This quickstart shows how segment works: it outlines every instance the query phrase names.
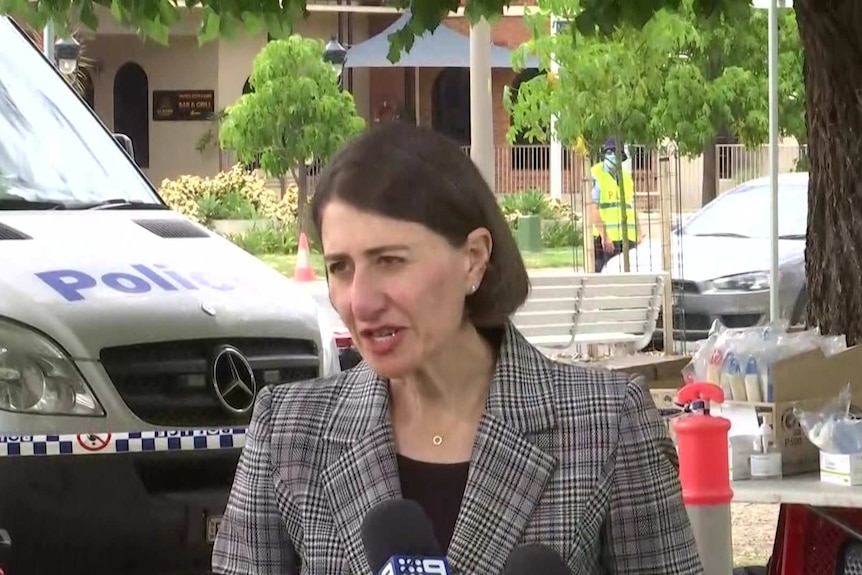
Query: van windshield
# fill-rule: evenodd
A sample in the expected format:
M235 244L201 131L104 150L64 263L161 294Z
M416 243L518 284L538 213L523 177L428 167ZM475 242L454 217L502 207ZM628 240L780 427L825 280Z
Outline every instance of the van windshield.
M160 207L164 204L124 151L70 86L8 17L0 16L0 148L0 209L80 208L125 203L142 204L146 207Z

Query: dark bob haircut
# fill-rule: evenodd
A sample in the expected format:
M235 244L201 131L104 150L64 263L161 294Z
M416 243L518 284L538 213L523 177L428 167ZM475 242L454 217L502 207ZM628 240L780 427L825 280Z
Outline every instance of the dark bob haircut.
M467 316L476 327L498 327L504 325L528 297L529 279L522 257L493 193L473 162L454 141L436 132L403 122L394 121L372 128L346 145L322 172L312 202L312 217L318 233L322 235L322 212L330 201L337 199L359 210L399 220L419 223L447 239L454 248L462 247L473 230L484 227L490 232L493 244L489 263L483 280L477 291L466 299Z

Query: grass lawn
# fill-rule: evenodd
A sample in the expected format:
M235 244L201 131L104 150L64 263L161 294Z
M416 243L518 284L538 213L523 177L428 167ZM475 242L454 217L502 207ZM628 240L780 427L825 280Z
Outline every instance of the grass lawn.
M566 248L549 248L537 253L524 253L523 257L527 268L558 268L583 266L583 253L579 247L574 252L570 246ZM296 255L263 255L259 258L285 275L292 276L294 271ZM321 279L325 276L322 256L318 254L311 254L312 266L315 272Z

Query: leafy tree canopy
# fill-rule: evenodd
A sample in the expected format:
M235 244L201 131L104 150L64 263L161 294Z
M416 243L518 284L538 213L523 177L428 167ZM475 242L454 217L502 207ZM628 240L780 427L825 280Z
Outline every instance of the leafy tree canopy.
M324 43L319 40L290 35L286 38L269 42L255 58L249 81L252 91L241 96L237 102L226 109L220 132L220 145L235 151L242 162L249 163L259 160L261 168L271 176L280 177L291 172L299 185L299 217L302 226L307 191L306 180L306 163L311 160L327 161L348 139L361 132L365 126L364 120L358 115L352 95L340 89L335 71L323 61Z
M549 139L549 119L553 113L558 119L556 127L559 139L570 146L581 136L594 146L610 134L623 134L628 142L645 143L673 140L683 154L698 155L718 134L731 133L748 145L764 144L768 136L767 31L766 12L745 6L734 7L733 13L715 13L707 17L698 16L693 0L683 0L676 11L660 10L642 26L618 25L612 33L584 36L579 29L568 27L562 34L550 35L549 12L565 17L567 3L556 0L540 0L541 14L531 17L534 39L520 53L537 52L548 70L552 54L559 65L559 73L538 76L520 85L517 94L508 91L506 103L514 121L508 137L513 138L519 133L537 142ZM793 13L784 11L781 22L781 127L785 133L804 141L805 129L801 47Z
M9 13L41 28L49 18L54 20L60 30L68 29L75 20L92 29L98 26L97 7L107 8L118 22L164 44L168 42L169 31L188 10L201 10L203 17L198 37L202 43L221 37L233 37L244 27L251 32L268 32L277 38L289 34L293 23L305 16L306 0L180 0L0 0L0 13ZM611 35L618 24L629 24L637 27L646 23L658 9L678 9L683 0L555 0L570 5L565 12L574 19L577 28L583 33L602 32ZM426 30L433 30L447 14L458 9L462 4L461 0L392 0L392 5L399 8L411 7L413 16L410 24L391 38L393 46L389 56L396 59L402 48L409 49L415 36ZM494 19L512 0L465 0L463 4L467 17L474 22L483 17ZM706 17L730 11L741 5L747 5L748 0L693 0L693 9L700 15Z
M349 92L340 90L335 72L322 59L325 44L318 40L292 35L286 38L268 43L255 59L249 81L252 91L244 95L233 105L227 108L220 132L221 145L236 151L242 161L250 162L259 157L262 169L272 176L280 176L295 170L311 158L326 160L348 139L364 130L364 121L357 113L353 97Z

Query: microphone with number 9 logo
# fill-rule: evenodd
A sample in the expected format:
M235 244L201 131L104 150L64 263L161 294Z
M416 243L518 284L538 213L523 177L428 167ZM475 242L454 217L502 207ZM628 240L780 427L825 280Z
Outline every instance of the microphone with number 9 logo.
M369 566L376 575L450 575L451 571L434 533L432 524L422 508L414 501L402 499L391 499L378 504L371 509L363 520L361 527L361 536Z
M385 563L383 568L379 575L449 575L450 571L444 559L427 558L404 556L397 555L392 557Z

